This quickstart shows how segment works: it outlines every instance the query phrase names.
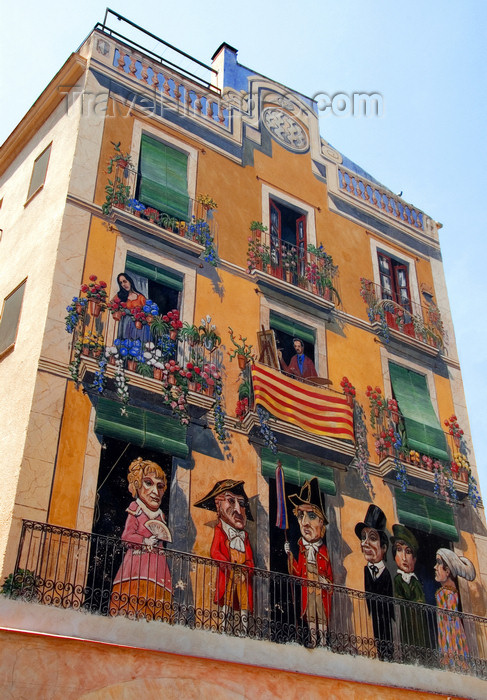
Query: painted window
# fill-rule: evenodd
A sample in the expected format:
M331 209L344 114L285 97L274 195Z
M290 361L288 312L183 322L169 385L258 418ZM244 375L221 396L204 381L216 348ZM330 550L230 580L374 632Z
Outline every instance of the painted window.
M51 148L51 143L35 160L32 173L27 196L27 202L31 199L33 195L43 187L46 177Z
M404 421L408 448L436 459L449 460L445 436L432 404L425 375L420 374L397 364L390 362L389 367L391 381L394 397L397 401Z
M296 353L293 340L297 338L301 340L304 346L304 354L315 363L315 350L316 334L315 329L283 316L271 310L270 317L270 327L274 332L278 351L281 350L284 362L289 365L291 359Z
M147 310L146 313L157 313L162 315L174 310L179 310L181 305L181 296L183 288L183 277L172 271L149 262L129 252L126 257L125 268L116 276L119 288L114 300L127 304L130 309L143 308L150 302L150 306L157 305L157 310L151 312ZM139 340L143 343L151 341L151 325L144 325L138 327L131 315L122 317L118 325L118 338L132 340Z
M4 299L0 323L0 356L14 347L16 339L21 310L26 281L24 280L15 290Z
M401 308L401 328L402 332L412 336L415 335L411 314L412 310L409 280L408 265L379 251L378 256L380 283L382 299L389 300ZM393 328L398 328L398 323L396 317L392 310L386 307L386 320L389 326Z
M290 270L293 276L304 277L306 264L307 240L306 214L301 212L274 199L269 199L270 211L270 239L271 267L273 275L284 279L286 271Z
M188 155L146 134L142 134L138 176L137 199L148 207L152 207L165 214L183 220L188 220L189 205L188 188Z
M414 535L419 545L415 572L422 584L427 604L436 605L435 592L437 588L435 581L434 567L437 550L441 548L451 548L451 543L459 541L459 535L451 506L434 498L410 492L405 493L396 488L395 495L398 522L406 526Z

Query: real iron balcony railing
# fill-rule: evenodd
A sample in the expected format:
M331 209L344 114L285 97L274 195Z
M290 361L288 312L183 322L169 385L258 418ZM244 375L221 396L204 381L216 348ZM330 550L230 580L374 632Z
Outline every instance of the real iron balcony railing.
M111 616L123 615L133 619L147 619L235 636L280 643L297 643L310 647L321 646L332 652L424 666L471 674L487 680L487 619L473 615L363 592L324 582L313 581L276 572L236 565L174 550L130 544L115 537L99 535L32 521L24 521L15 570L4 590L13 597L59 607ZM449 627L462 637L464 653L458 653L452 644L448 652L440 649L438 643L438 627ZM328 622L323 615L303 616L303 606L313 598L317 601L332 601ZM240 602L240 610L233 609L234 594ZM116 585L120 577L125 579L125 586Z

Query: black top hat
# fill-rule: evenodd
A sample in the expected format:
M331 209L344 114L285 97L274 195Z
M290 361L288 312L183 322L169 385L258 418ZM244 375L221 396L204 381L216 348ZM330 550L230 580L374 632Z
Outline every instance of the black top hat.
M372 528L378 531L378 532L385 531L386 523L386 517L382 510L378 506L371 504L368 509L364 521L356 524L355 529L355 533L360 540L362 531L366 527Z
M329 523L325 514L325 510L321 495L318 478L313 476L309 481L307 480L301 488L299 496L295 494L289 496L289 499L294 506L298 507L301 505L307 505L311 506L320 513L323 518L325 525Z
M214 511L216 512L217 508L215 502L216 497L226 492L231 492L231 493L244 498L245 502L246 515L248 520L253 520L249 505L249 499L243 487L244 485L244 481L238 481L230 479L226 479L217 482L207 495L202 498L198 501L194 503L194 506Z

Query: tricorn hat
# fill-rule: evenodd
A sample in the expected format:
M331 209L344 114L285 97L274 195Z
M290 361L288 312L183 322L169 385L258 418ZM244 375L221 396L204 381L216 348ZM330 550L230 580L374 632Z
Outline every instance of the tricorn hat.
M325 510L321 495L318 478L313 476L311 479L306 481L301 488L299 495L295 494L289 496L289 499L294 506L298 507L302 505L307 505L312 506L314 510L319 512L323 518L325 526L329 523L325 514Z
M371 504L368 509L364 521L356 524L355 529L355 533L360 540L362 531L366 527L372 528L378 531L378 532L385 531L386 523L386 517L382 510L378 506Z
M244 488L244 481L238 481L230 479L226 479L217 482L207 495L194 503L194 506L217 512L217 508L215 502L216 497L226 492L230 492L238 496L242 496L245 501L245 505L247 520L253 520L249 505L249 500Z
M409 530L403 525L399 524L394 524L392 527L393 533L393 537L391 537L391 544L393 545L398 542L403 542L410 547L413 552L414 556L416 557L419 547L417 540L413 533Z

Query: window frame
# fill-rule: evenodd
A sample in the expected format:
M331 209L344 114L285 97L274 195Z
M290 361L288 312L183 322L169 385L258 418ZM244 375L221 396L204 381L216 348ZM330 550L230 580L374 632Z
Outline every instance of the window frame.
M28 278L24 278L3 300L2 308L0 318L0 342L1 344L1 327L5 317L5 310L9 300L19 289L23 287L22 296L21 296L15 328L15 333L13 339L9 344L2 348L0 344L0 359L13 350L16 344L24 300L26 282Z
M300 326L307 326L314 334L314 357L312 357L318 376L328 378L328 360L327 353L326 322L323 318L295 309L294 307L282 304L276 300L261 296L260 323L260 327L271 328L271 314L284 317Z
M371 238L370 240L373 275L374 282L382 289L379 264L379 254L382 254L397 261L400 264L407 266L410 300L412 303L412 308L421 306L418 281L416 271L416 267L415 263L417 258L414 258L403 251L399 251L381 241Z
M180 292L180 317L182 321L193 322L196 291L196 267L182 263L180 259L173 258L164 251L145 246L142 244L138 245L132 240L128 240L122 235L118 238L113 263L111 285L111 296L114 296L118 288L117 277L119 273L124 271L128 254L150 264L167 270L181 277L183 288ZM109 331L109 335L115 333L115 323ZM113 343L114 337L107 337L107 342Z
M46 179L51 155L52 147L52 141L44 149L34 161L30 179L29 184L25 205L24 206L28 204L32 199L35 195L43 189ZM48 150L47 159L45 163L44 171L42 177L42 182L34 189L32 189L32 185L36 174L36 168L41 158L45 155Z
M315 207L302 200L300 200L267 184L262 183L262 223L270 230L270 203L272 199L276 203L297 211L306 217L306 245L317 245L316 238Z

